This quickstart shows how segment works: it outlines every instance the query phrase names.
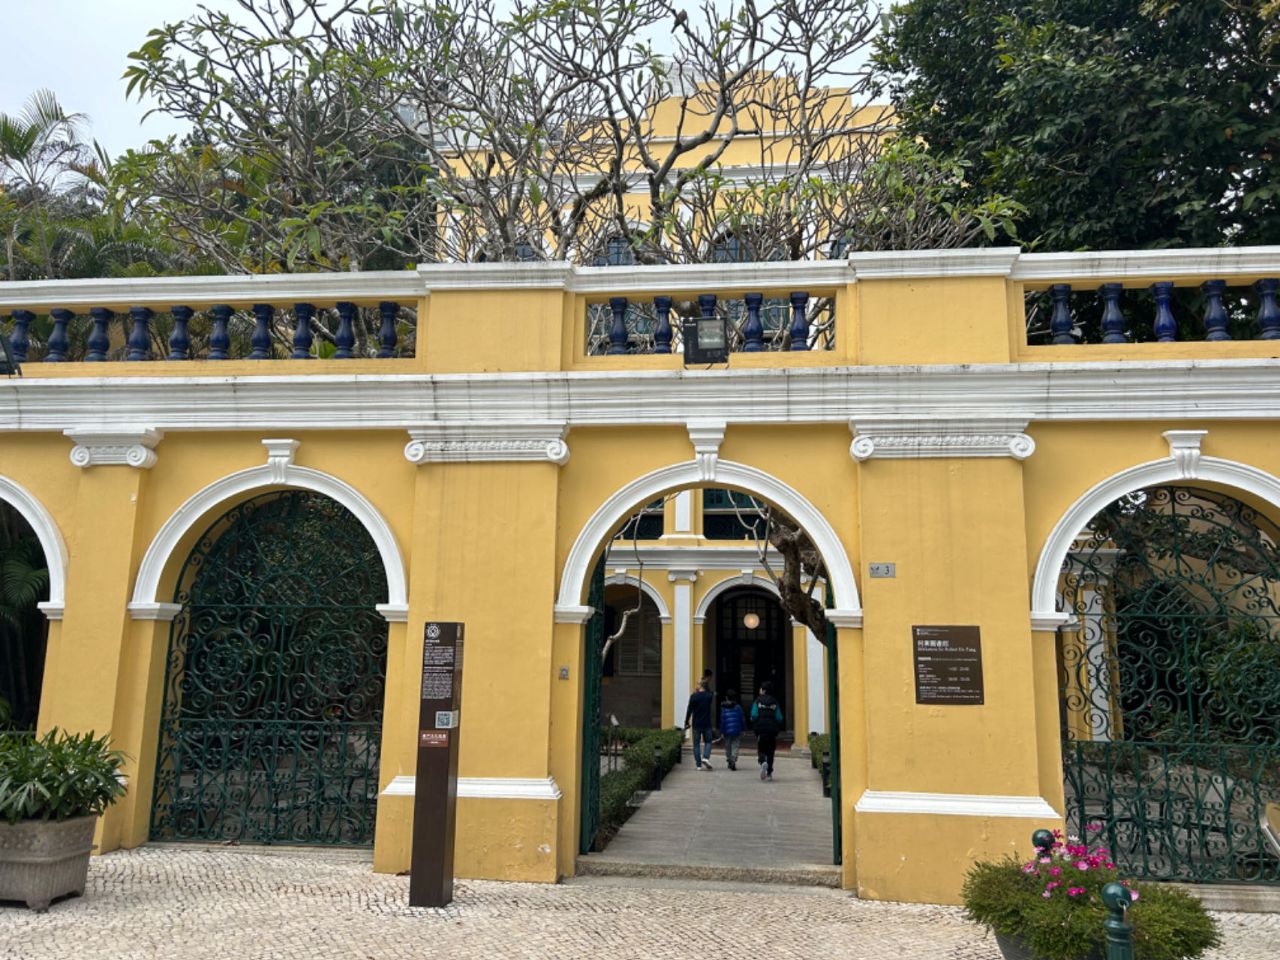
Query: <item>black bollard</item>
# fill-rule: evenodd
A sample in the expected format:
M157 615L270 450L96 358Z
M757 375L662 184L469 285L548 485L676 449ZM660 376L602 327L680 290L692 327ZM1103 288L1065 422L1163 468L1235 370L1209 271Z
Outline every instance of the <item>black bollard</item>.
M1103 922L1106 933L1106 960L1135 960L1132 926L1127 922L1125 915L1131 903L1132 897L1131 892L1120 883L1113 882L1105 885L1101 893L1103 901L1109 910L1109 917Z

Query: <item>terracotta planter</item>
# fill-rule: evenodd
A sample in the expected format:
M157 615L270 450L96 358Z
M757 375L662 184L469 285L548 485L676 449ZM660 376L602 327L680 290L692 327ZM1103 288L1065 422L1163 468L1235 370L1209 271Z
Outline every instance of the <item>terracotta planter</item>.
M24 901L29 908L43 912L55 898L70 894L82 895L85 887L96 817L91 815L64 821L23 821L16 824L0 823L0 900Z

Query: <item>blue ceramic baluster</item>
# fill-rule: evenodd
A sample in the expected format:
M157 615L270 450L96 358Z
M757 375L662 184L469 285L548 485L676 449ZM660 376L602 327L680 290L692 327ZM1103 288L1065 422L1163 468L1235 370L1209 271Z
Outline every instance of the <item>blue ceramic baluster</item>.
M1231 340L1227 329L1228 317L1222 302L1222 297L1227 284L1224 280L1210 280L1201 285L1206 299L1204 316L1205 340L1211 342Z
M609 299L609 304L612 314L612 324L608 333L610 345L606 353L610 355L626 354L628 337L625 320L628 304L628 299L620 297L614 297Z
M1123 289L1122 284L1116 283L1104 283L1098 288L1104 302L1104 308L1101 320L1102 342L1108 344L1118 344L1126 342L1124 331L1125 320L1119 304L1120 297Z
M1069 300L1071 289L1070 284L1053 284L1049 289L1053 302L1052 313L1050 323L1051 342L1056 345L1069 345L1077 342L1072 334L1072 322L1070 313Z
M210 337L210 348L208 359L213 360L228 360L230 345L230 337L228 329L229 320L234 311L230 305L217 305L211 308L210 312L214 322Z
M747 312L747 318L743 329L744 343L743 352L759 352L765 349L763 336L764 330L760 314L763 297L762 293L749 293L744 296L744 300Z
M14 310L12 314L13 324L13 330L9 339L14 361L19 363L26 362L28 358L29 342L28 328L35 318L35 314L30 311L22 310Z
M668 296L656 296L653 301L657 319L657 324L654 335L655 347L655 354L671 354L672 330L670 322L670 314L672 303L672 298Z
M376 356L380 358L395 358L397 351L397 321L399 313L399 304L395 302L383 301L378 304L381 321L379 336L379 349Z
M66 360L66 352L69 346L67 328L70 321L76 316L74 312L64 309L52 309L49 314L54 323L48 341L44 362L62 362Z
M710 319L716 316L717 297L713 294L703 294L698 296L698 302L700 313L702 319Z
M293 337L293 350L291 354L291 359L310 359L313 340L313 335L311 323L315 313L315 306L309 303L295 303L294 307L295 319L295 331Z
M335 336L336 351L334 355L334 359L349 359L354 356L353 349L355 341L354 330L354 318L357 308L353 302L338 302L336 306L339 317L339 326Z
M108 323L114 316L114 312L107 308L95 307L89 310L93 326L86 343L88 350L84 360L91 362L101 362L107 360L107 352L111 346L107 330Z
M271 358L271 341L270 326L274 316L274 306L266 303L256 303L251 306L255 317L255 327L250 339L251 349L248 359L255 360L262 360Z
M1260 338L1266 340L1280 339L1280 310L1277 306L1277 290L1280 285L1280 280L1273 278L1259 280L1255 283L1255 287L1261 299L1258 314L1258 318L1260 329Z
M790 301L792 309L792 321L790 331L791 343L790 350L795 351L806 351L810 349L808 341L809 333L809 326L807 318L807 305L810 295L806 292L791 292Z
M143 361L151 359L151 346L149 324L154 312L146 307L131 307L129 311L132 322L132 329L127 342L128 351L126 359L130 361Z
M1156 308L1153 331L1157 342L1175 342L1177 338L1177 326L1170 307L1170 302L1174 286L1172 282L1164 281L1152 284L1151 290L1155 300Z
M169 340L170 351L167 359L172 361L185 360L189 359L190 341L188 330L188 324L194 313L191 307L178 305L171 308L170 312L174 319L174 325Z

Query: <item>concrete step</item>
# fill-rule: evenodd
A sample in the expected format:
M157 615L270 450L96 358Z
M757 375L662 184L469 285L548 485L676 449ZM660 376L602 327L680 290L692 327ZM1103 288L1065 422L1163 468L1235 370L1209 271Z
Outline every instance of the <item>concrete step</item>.
M752 867L735 865L674 863L668 864L627 861L600 854L577 857L576 868L578 876L598 876L660 879L698 880L837 888L841 887L841 868L833 865L782 865L775 867Z

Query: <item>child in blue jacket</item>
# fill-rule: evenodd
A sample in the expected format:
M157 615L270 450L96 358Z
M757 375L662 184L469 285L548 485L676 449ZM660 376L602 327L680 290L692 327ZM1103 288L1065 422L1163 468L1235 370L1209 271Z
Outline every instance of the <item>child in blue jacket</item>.
M742 734L745 728L745 717L736 691L730 690L722 702L720 713L720 729L724 739L726 760L729 770L736 770L736 764Z

